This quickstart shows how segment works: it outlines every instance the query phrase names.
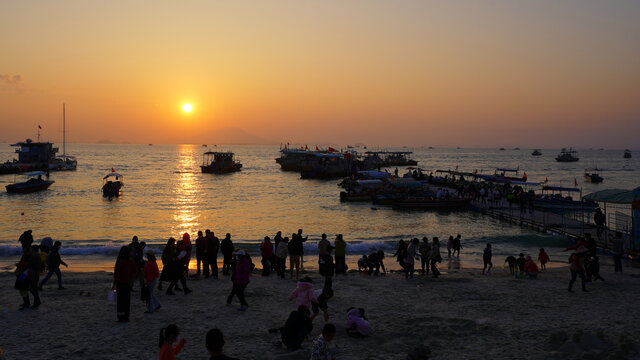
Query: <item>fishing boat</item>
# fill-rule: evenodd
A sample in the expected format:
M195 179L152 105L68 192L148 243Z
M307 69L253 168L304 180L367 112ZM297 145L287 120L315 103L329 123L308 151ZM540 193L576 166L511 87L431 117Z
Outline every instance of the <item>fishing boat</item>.
M571 148L567 149L563 148L560 154L556 157L556 161L561 162L575 162L579 161L579 158L575 155L577 155L576 151Z
M303 159L309 156L313 156L313 154L317 152L303 149L292 149L285 147L280 149L281 156L275 159L276 163L278 163L283 171L300 171L301 164Z
M584 177L586 182L593 183L602 183L603 179L598 173L599 170L596 168L592 168L594 169L585 169L585 172Z
M626 149L625 148L624 153L623 157L626 158L631 158L632 156L631 151L629 149Z
M498 149L501 151L505 151L505 149L506 148L502 147Z
M17 182L6 186L6 191L9 193L28 193L45 190L49 188L54 182L53 180L46 180L42 179L42 176L47 174L42 171L33 171L35 172L24 173L25 176L29 177L28 181L22 182Z
M203 154L203 164L201 167L202 173L216 173L214 174L230 173L240 171L242 167L242 164L236 161L235 157L233 152L214 152L208 151Z
M533 156L541 156L542 154L539 149L534 149L534 151L530 154Z
M77 160L74 156L66 155L66 111L65 104L63 104L63 152L62 156L58 156L53 159L49 164L49 170L65 171L66 170L76 170L77 166Z
M409 151L366 151L365 154L364 162L374 164L371 168L383 167L402 166L415 166L419 163L415 160L411 159L413 152Z
M519 174L519 169L497 168L494 173L495 181L500 182L521 181L526 182L528 178L525 171L521 177Z
M124 186L123 180L123 176L116 172L112 167L112 172L103 177L103 185L102 187L103 197L107 197L109 198L116 197L120 196L122 186Z

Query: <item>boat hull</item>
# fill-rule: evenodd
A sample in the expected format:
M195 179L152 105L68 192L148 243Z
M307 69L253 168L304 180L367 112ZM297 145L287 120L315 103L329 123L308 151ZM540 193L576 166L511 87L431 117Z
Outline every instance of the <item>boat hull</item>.
M220 167L213 165L201 166L202 173L207 173L220 174L237 172L241 170L242 166L242 164L237 164L237 163L232 166L224 167Z
M6 189L8 193L29 193L46 190L55 182L53 181L43 181L38 183L18 183L7 185Z
M470 199L449 199L445 200L441 199L418 198L414 199L410 199L398 200L393 203L394 207L410 209L419 209L442 210L453 210L464 209L468 207L470 203Z

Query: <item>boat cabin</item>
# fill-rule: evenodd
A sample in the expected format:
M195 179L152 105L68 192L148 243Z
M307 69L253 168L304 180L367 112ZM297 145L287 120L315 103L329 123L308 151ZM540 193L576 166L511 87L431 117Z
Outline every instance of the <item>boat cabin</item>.
M243 165L238 162L236 162L234 152L214 152L208 151L203 154L203 163L201 169L203 173L228 173L240 171Z

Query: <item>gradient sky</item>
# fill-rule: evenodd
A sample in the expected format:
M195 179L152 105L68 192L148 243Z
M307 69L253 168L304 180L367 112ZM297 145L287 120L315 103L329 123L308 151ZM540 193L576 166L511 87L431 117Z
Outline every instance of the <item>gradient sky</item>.
M576 147L639 148L640 121L640 1L220 1L77 1L3 1L0 5L0 141L16 141L35 136L38 123L43 126L43 137L58 142L61 138L61 106L67 103L68 141L84 143L105 140L141 143L215 143L242 141L242 131L268 142L399 145L468 146ZM189 115L181 110L186 102L195 108Z

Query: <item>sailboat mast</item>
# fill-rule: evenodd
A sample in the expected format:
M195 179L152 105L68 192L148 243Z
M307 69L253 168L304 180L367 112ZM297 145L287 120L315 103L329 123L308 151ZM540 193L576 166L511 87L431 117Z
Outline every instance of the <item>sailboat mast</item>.
M66 156L66 120L65 105L63 102L63 156Z

